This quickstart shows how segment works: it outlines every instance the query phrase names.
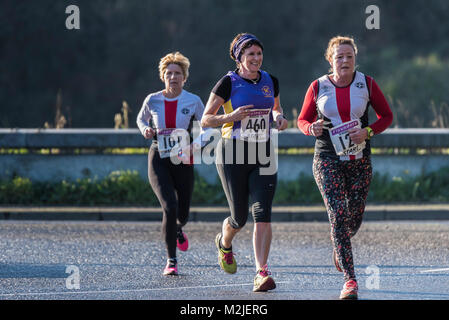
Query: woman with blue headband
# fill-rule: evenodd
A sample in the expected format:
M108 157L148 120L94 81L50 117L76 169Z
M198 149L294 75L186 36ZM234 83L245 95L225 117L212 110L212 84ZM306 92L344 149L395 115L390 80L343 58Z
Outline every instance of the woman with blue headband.
M254 292L273 290L276 285L267 266L267 262L272 238L271 221L272 202L277 184L277 168L274 149L271 140L271 126L273 121L279 130L284 130L288 125L280 105L278 80L273 76L260 69L263 61L263 45L253 34L241 33L236 36L230 46L230 55L237 65L237 69L229 72L216 84L211 93L202 118L201 124L203 128L222 126L222 138L219 142L216 151L216 165L230 209L231 216L224 220L221 233L217 234L215 241L218 251L219 264L224 271L232 274L237 271L237 265L232 249L232 240L246 223L248 216L249 196L252 200L252 212L254 223L253 241L256 269L256 275L254 279ZM218 110L223 106L224 114L217 115Z

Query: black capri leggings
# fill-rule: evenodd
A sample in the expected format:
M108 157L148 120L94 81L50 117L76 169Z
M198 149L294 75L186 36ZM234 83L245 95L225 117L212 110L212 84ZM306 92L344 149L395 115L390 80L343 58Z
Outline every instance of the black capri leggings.
M228 219L228 223L235 229L241 228L246 224L248 216L249 196L251 196L252 202L252 213L254 222L271 222L272 203L277 185L277 165L272 162L275 161L274 150L270 142L258 143L250 143L239 140L231 139L221 139L218 144L216 162L217 169L231 211L231 215ZM255 157L260 151L265 155L261 157ZM275 164L275 169L271 168Z
M161 159L157 149L150 148L148 159L148 175L150 184L160 203L163 210L162 231L162 235L165 241L168 255L168 258L176 258L176 231L187 223L194 183L194 169L193 165L186 165L182 163L176 165L171 162L170 158Z

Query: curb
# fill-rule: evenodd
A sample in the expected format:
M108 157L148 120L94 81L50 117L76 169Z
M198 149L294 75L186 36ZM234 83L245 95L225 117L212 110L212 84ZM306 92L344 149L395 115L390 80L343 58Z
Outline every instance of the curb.
M162 211L160 207L91 207L57 206L34 207L22 206L0 206L0 220L38 220L49 221L53 220L96 221L161 221L162 217ZM364 221L392 220L449 220L449 203L447 204L432 204L426 205L418 204L396 205L366 205ZM274 206L272 213L272 222L303 221L329 221L324 206ZM229 215L229 209L226 207L191 207L189 221L205 221L203 222L221 221ZM252 217L250 213L247 221L252 221Z

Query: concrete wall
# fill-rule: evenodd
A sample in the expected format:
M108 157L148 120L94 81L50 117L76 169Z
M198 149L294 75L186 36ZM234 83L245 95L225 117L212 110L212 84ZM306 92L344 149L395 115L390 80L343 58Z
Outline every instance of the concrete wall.
M0 178L4 179L16 175L29 178L35 181L48 181L73 180L87 177L100 179L117 170L136 170L143 178L147 180L147 155L56 155L52 156L42 155L31 155L27 156L15 155L1 155L0 159L1 167ZM396 176L414 176L424 173L433 171L443 166L449 166L449 157L444 155L422 156L383 156L373 155L372 159L374 172ZM278 175L280 180L290 181L297 179L301 173L307 176L312 176L312 155L285 156L281 155L279 159ZM198 164L194 166L198 173L210 183L214 183L218 178L215 165Z

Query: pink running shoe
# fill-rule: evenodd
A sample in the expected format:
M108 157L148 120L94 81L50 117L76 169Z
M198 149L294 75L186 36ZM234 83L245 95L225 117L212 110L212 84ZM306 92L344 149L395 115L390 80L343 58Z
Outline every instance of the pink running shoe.
M340 295L340 299L350 299L354 300L358 299L358 286L356 281L351 279L351 280L346 281L344 285Z
M172 262L174 261L167 260L167 264L163 272L163 275L166 276L176 276L178 275L177 262Z
M180 230L180 231L177 232L177 246L179 250L183 251L187 251L189 246L189 244L188 239L186 234Z

